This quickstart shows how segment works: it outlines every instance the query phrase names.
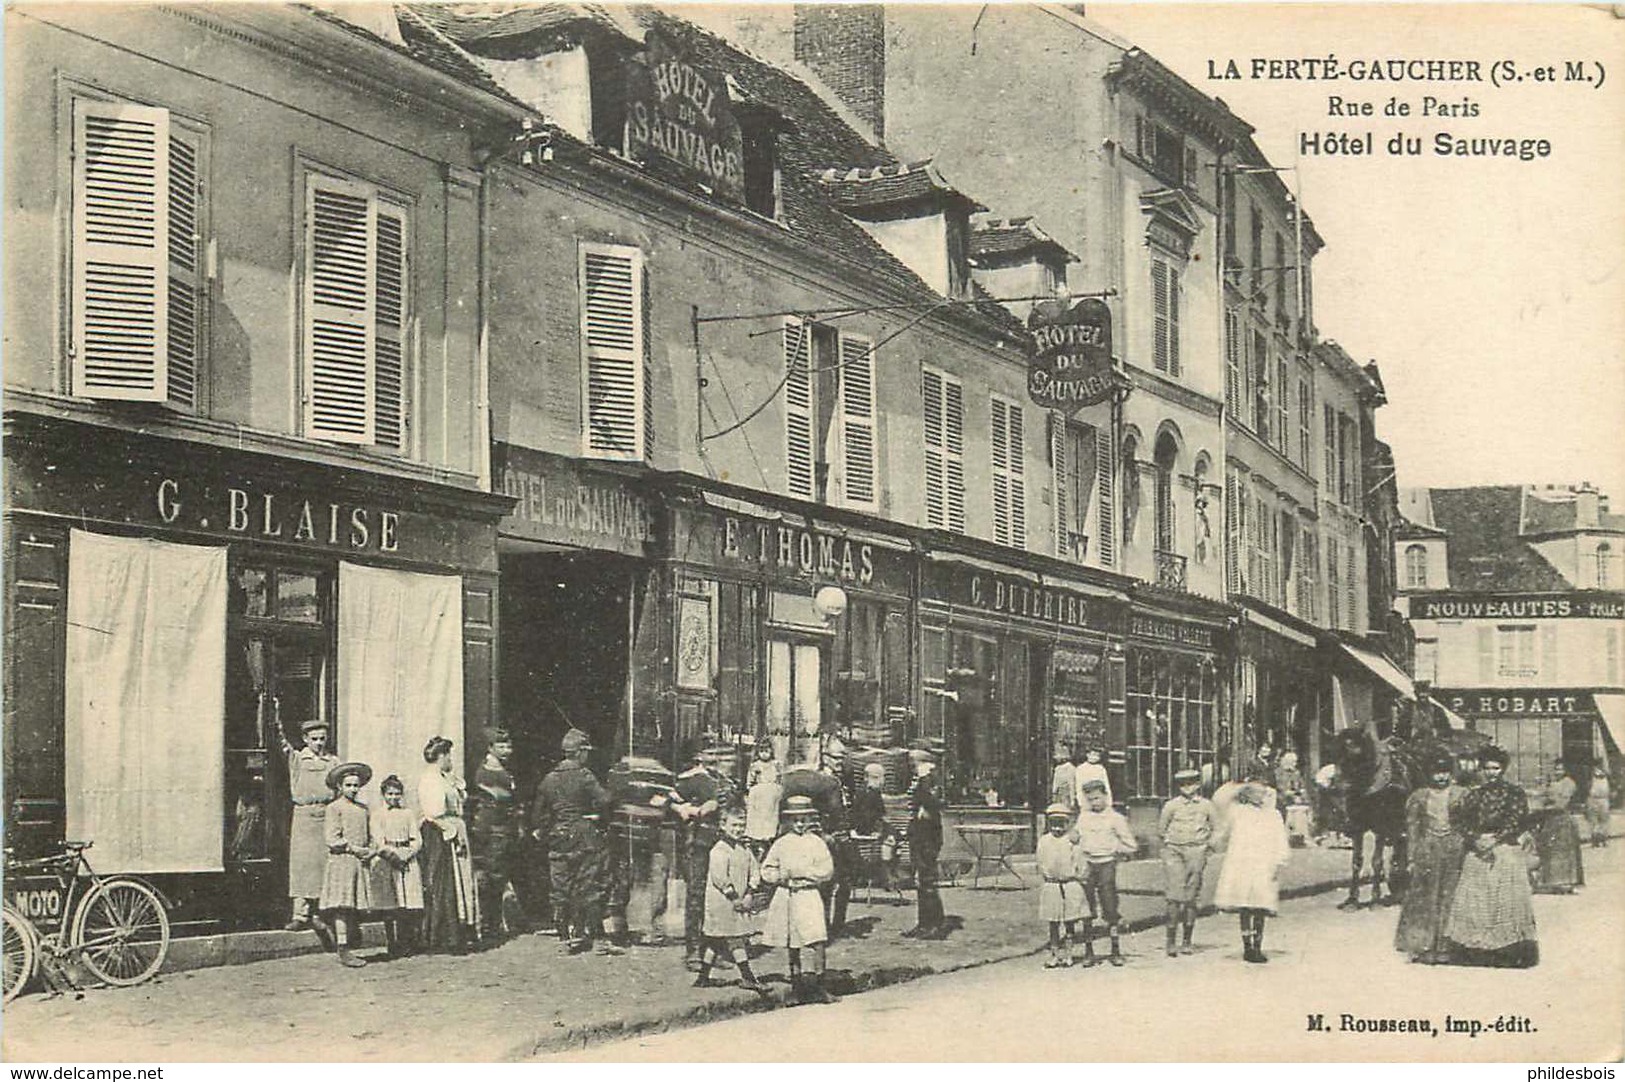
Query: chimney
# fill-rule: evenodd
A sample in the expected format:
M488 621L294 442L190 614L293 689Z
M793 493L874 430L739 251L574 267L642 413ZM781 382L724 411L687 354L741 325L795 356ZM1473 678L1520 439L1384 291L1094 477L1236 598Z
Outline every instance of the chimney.
M1599 526L1599 505L1600 499L1598 491L1589 484L1583 484L1575 490L1576 528L1581 530L1594 529Z
M310 0L312 6L385 40L397 46L404 46L393 4L371 0Z
M833 4L798 4L795 8L794 37L794 58L808 66L855 114L871 127L877 140L883 139L885 116L885 18L882 4L837 3Z

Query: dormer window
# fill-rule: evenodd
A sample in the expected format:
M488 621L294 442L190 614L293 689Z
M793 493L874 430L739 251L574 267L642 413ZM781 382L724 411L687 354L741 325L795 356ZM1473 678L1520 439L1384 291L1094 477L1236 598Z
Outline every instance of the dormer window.
M750 101L730 78L727 86L735 101L734 111L741 133L744 176L744 206L753 212L768 218L778 219L782 212L781 174L779 160L779 139L788 124L777 111Z

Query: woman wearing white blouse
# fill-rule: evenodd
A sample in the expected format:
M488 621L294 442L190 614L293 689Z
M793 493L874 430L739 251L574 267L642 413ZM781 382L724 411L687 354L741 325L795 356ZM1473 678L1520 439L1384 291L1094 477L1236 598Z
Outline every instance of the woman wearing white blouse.
M452 741L438 735L429 741L423 752L428 767L419 779L417 793L422 822L424 897L423 945L430 951L464 951L477 933L478 913L467 828L462 814L467 791L461 779L453 775Z

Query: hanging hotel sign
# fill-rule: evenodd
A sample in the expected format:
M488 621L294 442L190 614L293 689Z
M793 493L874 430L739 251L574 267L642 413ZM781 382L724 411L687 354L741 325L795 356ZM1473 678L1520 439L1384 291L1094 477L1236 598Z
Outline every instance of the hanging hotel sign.
M1568 689L1462 689L1445 691L1436 689L1432 694L1434 699L1443 703L1453 712L1464 717L1557 717L1594 713L1596 709L1593 692Z
M1083 407L1099 403L1111 397L1122 382L1112 366L1112 319L1109 307L1099 298L1086 298L1070 308L1061 300L1037 302L1029 317L1029 329L1035 339L1035 351L1029 363L1028 386L1030 398L1039 406L1071 413Z
M675 167L693 182L732 202L741 203L744 198L743 144L740 129L731 111L725 77L721 72L697 64L670 38L652 30L647 36L643 62L627 64L627 148L630 158L643 163L662 162Z
M1412 620L1531 619L1625 619L1625 594L1617 592L1566 592L1561 593L1489 594L1447 594L1411 595L1410 614Z

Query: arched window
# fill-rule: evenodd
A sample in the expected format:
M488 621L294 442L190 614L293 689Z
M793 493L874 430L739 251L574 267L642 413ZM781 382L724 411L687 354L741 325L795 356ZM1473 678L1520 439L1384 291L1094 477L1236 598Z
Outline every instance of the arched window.
M1611 573L1613 556L1609 542L1602 542L1597 545L1596 552L1596 585L1598 589L1610 589L1612 577Z
M1158 438L1154 451L1155 482L1154 529L1154 542L1157 552L1172 553L1176 550L1175 541L1176 533L1174 495L1174 470L1178 452L1177 443L1171 433L1164 432Z
M1427 586L1427 550L1422 544L1412 544L1407 547L1404 554L1406 587L1410 589L1421 589Z
M1122 538L1125 546L1131 546L1134 542L1140 503L1140 485L1137 437L1130 432L1123 440L1121 450Z

